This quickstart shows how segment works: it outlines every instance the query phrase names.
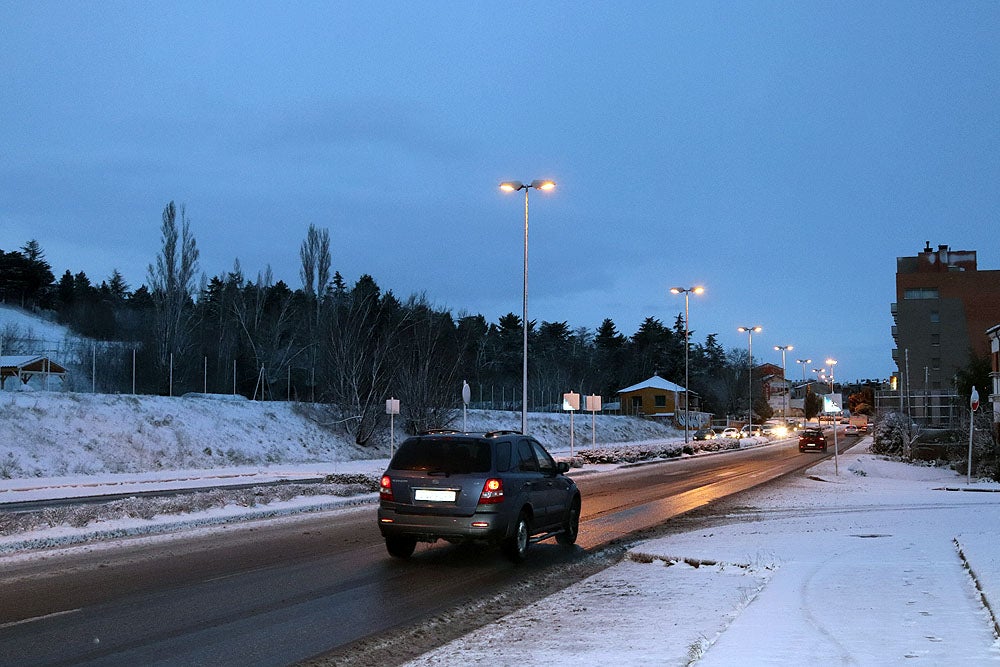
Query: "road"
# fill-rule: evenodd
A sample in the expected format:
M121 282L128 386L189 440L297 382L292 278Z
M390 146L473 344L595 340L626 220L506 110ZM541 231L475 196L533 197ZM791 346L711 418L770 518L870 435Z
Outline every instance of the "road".
M169 538L131 540L6 564L0 578L0 665L286 665L332 652L343 657L346 650L461 609L473 609L481 624L510 611L503 601L510 590L530 580L541 589L608 545L723 496L744 490L814 463L821 455L799 453L793 440L760 448L576 476L584 498L579 543L572 550L549 542L533 545L526 565L509 565L495 550L484 552L442 544L420 546L411 561L389 559L375 526L375 506L273 521L238 525Z

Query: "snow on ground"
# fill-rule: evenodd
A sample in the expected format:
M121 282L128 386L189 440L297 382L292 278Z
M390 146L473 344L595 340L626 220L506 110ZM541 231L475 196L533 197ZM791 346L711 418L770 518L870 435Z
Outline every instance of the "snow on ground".
M996 619L990 609L1000 611L1000 562L994 538L1000 527L1000 484L965 484L965 477L947 470L889 462L858 447L841 456L837 471L832 460L818 464L806 475L747 494L703 528L633 545L624 562L416 660L413 665L593 664L603 660L632 665L798 665L806 662L869 665L1000 664ZM241 483L336 473L377 475L385 467L387 451L367 458L348 441L322 429L287 404L207 398L168 398L5 391L0 399L0 478L0 503L33 498L111 493L228 481ZM189 515L128 519L80 526L58 525L0 538L0 566L8 559L39 557L38 547L65 545L126 535L151 535L244 519L350 507L375 501L372 493L350 498L324 496L287 500L263 507L231 505ZM529 415L529 422L556 453L568 454L568 418L564 415ZM624 418L603 418L597 442L667 439L678 435L631 430ZM517 426L519 414L469 413L471 430ZM588 422L578 418L576 448L588 445Z
M818 464L807 476L749 494L717 524L634 545L623 562L555 595L413 661L412 665L618 664L699 666L837 664L860 665L976 665L1000 663L996 620L990 608L1000 613L1000 564L994 544L1000 525L1000 493L998 484L965 485L965 478L944 469L917 467L872 456L863 446L840 456L838 475L832 460Z

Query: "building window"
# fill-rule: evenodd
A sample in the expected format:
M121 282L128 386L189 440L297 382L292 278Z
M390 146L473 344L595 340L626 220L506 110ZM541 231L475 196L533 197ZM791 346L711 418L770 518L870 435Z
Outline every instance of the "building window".
M914 300L939 299L939 290L936 288L914 288L904 290L904 300Z
M938 311L934 310L930 312L930 322L933 323L939 323L940 321L940 315Z
M934 333L935 334L931 334L931 345L937 347L941 346L940 345L940 334Z
M654 395L654 403L655 407L661 408L666 407L666 395Z
M941 362L940 358L932 358L931 361L932 370L939 371Z

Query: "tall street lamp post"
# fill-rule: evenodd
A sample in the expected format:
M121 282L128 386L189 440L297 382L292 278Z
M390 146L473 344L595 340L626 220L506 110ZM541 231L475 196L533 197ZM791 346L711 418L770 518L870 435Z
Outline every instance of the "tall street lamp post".
M550 190L556 186L552 180L533 180L528 185L518 181L505 181L500 184L500 189L505 192L512 192L524 190L524 252L523 275L523 302L522 325L523 332L522 367L522 403L521 430L522 434L527 434L528 351L528 323L527 306L528 284L528 240L529 218L529 189Z
M753 366L752 359L752 339L753 333L762 331L762 327L758 326L741 326L737 328L739 332L748 333L749 339L748 351L749 353L749 395L748 418L749 424L753 424L752 399L752 370Z
M834 411L833 420L834 443L835 463L835 474L839 476L839 454L838 437L839 415ZM838 363L836 359L829 358L824 362L830 367L830 380L831 400L834 390L834 377L835 365Z
M782 368L783 374L782 379L785 385L782 416L783 421L787 419L787 412L788 390L789 392L788 381L786 375L786 351L794 349L792 345L787 345L783 346L774 346L774 349L781 352L782 360Z
M687 288L675 287L670 289L671 294L684 294L685 302L685 421L685 443L689 443L689 400L690 396L689 381L689 297L690 293L699 294L703 293L704 288L700 286Z
M802 373L802 378L804 387L803 400L803 425L805 422L805 400L809 392L808 384L806 384L806 365L811 363L812 359L797 359L796 362L801 365Z

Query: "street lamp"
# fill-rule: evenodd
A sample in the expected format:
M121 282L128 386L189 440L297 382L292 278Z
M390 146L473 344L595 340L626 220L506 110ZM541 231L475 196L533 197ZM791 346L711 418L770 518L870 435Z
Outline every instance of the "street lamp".
M689 296L691 293L700 294L704 292L704 288L700 286L687 288L675 287L670 289L671 294L684 294L685 302L685 443L689 443L689 399L690 395L689 382Z
M752 336L754 332L758 333L762 331L762 327L758 326L742 326L738 327L738 332L748 333L749 339L749 344L748 348L749 354L749 395L748 418L749 423L752 425L753 421L752 416L752 370L753 366L752 361Z
M782 379L785 384L785 388L783 404L783 410L782 417L783 421L787 419L788 382L786 375L786 351L794 349L792 345L787 345L783 346L774 346L775 351L781 351L782 361L782 367L783 375Z
M500 183L500 189L505 192L512 192L524 190L524 255L523 278L523 303L522 326L523 330L522 391L522 403L521 430L522 434L527 434L527 405L528 377L527 373L528 363L528 323L527 306L528 284L528 247L529 189L550 190L556 186L552 180L534 180L529 184L524 184L519 181L507 181Z
M834 411L833 421L834 443L835 465L835 474L839 475L839 452L838 439L839 415ZM834 375L835 365L838 363L836 359L829 358L824 362L830 367L830 379L831 399L832 401L834 389Z
M830 385L831 395L834 391L834 374L835 366L838 362L834 359L828 358L825 362L830 368Z
M802 378L804 387L803 400L803 418L805 417L805 399L807 398L809 391L809 387L806 381L806 365L811 363L812 359L797 359L796 363L800 364L802 372ZM803 419L803 425L805 423L805 419Z

